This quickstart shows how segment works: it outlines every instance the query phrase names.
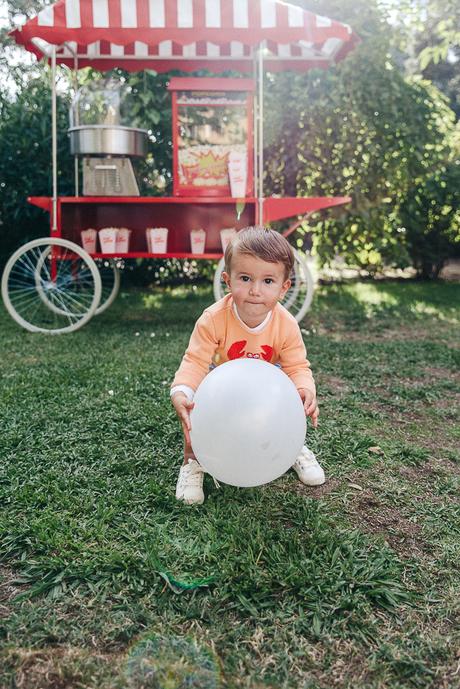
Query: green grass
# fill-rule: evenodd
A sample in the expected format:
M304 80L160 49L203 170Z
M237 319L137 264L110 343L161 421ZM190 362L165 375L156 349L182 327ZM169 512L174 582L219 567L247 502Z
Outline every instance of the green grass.
M302 327L318 384L321 413L319 430L308 437L326 471L329 481L316 490L302 486L291 472L269 485L255 489L216 488L209 476L205 478L206 500L202 507L188 508L175 501L174 488L181 457L181 433L169 400L169 385L197 316L211 300L210 289L123 292L111 309L75 334L52 338L23 332L1 309L0 554L0 687L71 689L175 689L179 687L404 689L460 686L459 641L460 472L458 407L459 391L459 285L380 281L322 286Z

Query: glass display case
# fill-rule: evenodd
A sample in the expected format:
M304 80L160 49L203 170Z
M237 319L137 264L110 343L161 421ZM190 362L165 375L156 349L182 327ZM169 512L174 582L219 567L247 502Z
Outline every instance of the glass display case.
M73 99L70 110L70 127L98 125L104 126L130 126L129 115L129 109L126 105L129 97L129 88L116 79L110 78L90 82L78 90Z
M253 160L252 139L254 82L248 79L186 78L172 78L168 88L172 91L173 139L173 172L175 196L209 196L244 197L252 195Z
M71 153L78 156L124 156L145 157L147 150L147 130L131 127L130 106L130 88L115 79L107 79L89 83L78 90L72 102L70 110L70 125L69 132Z

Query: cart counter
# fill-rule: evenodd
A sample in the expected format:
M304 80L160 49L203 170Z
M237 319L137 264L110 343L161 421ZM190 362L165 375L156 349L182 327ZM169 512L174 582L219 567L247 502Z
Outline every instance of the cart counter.
M122 254L118 252L113 254L90 252L94 257L113 256L131 258L151 257L164 258L184 258L219 259L222 255L220 229L232 227L237 230L258 223L258 200L253 197L242 199L227 197L86 197L58 197L57 202L57 231L50 234L81 244L81 232L89 228L97 230L108 227L125 227L131 230L129 251ZM290 197L277 198L268 196L263 202L263 223L267 224L273 221L309 214L319 210L348 203L351 199L347 197L312 197L308 198ZM157 253L147 250L146 228L163 227L168 228L167 253ZM205 248L203 253L192 253L190 239L191 231L202 228L206 234ZM52 197L28 197L30 203L51 213ZM300 224L298 220L283 234L287 235Z

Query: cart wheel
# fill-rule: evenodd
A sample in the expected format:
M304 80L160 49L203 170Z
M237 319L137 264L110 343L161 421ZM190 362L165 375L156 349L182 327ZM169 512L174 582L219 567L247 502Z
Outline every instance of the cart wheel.
M94 315L99 315L111 305L117 296L120 286L120 272L113 259L95 259L95 263L99 271L102 289L100 303ZM57 314L66 315L66 312L61 305L55 304L52 300L48 299L47 294L41 285L40 278L37 281L37 289L42 300L46 303L47 307ZM41 272L43 264L51 248L43 251L37 263L37 268L36 273L38 277Z
M121 280L120 275L121 270L117 267L115 259L96 259L95 262L99 270L101 280L102 290L100 304L95 313L97 315L101 314L104 311L111 305L117 296L120 288L120 284Z
M96 265L87 252L77 245L67 240L59 238L43 238L34 240L19 248L11 257L7 263L2 277L1 290L3 299L8 312L16 322L30 332L41 332L49 334L60 334L75 331L89 321L96 311L101 297L101 279Z
M310 270L305 260L297 250L294 250L294 254L295 260L293 269L290 276L291 282L291 286L285 296L281 303L296 319L299 323L305 315L309 308L313 297L314 289L314 281ZM224 270L224 257L219 262L214 277L214 297L216 301L221 298L226 294L226 285L222 278L222 273Z

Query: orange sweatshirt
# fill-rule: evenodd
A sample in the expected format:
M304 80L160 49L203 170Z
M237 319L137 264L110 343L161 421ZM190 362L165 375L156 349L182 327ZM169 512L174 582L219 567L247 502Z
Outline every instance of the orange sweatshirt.
M305 348L298 324L293 316L282 306L278 303L264 323L256 328L250 328L241 321L234 306L232 295L229 294L205 310L196 323L180 366L175 375L172 387L185 386L195 391L208 372L211 364L220 364L230 360L245 357L261 359L274 364L279 363L284 371L298 388L307 388L315 393L315 386Z

